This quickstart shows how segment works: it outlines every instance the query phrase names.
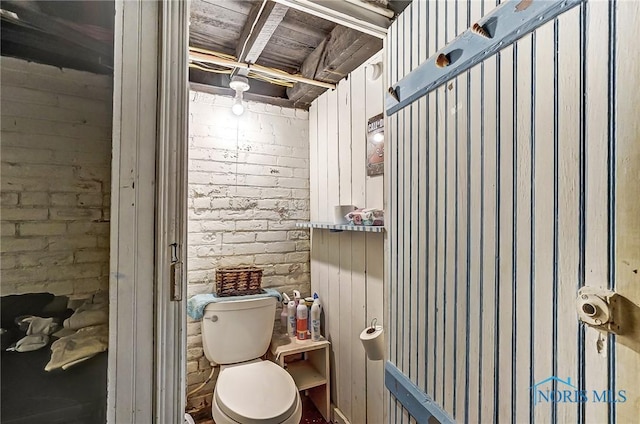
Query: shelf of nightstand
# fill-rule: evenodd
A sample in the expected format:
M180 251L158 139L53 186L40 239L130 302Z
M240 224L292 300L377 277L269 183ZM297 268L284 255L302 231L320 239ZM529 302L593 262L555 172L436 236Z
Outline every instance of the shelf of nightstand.
M299 390L305 390L322 385L327 383L327 379L306 360L302 360L298 361L292 362L286 364L286 368L287 370L293 378Z

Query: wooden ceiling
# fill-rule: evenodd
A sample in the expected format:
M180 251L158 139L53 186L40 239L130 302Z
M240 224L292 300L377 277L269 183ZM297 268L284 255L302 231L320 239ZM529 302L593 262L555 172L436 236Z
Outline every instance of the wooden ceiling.
M385 32L395 16L409 4L409 0L191 0L190 23L190 46L208 55L241 65L236 67L192 60L189 75L190 80L197 89L225 95L235 95L228 85L232 75L249 76L250 90L244 94L246 99L293 107L305 108L327 88L318 86L313 82L336 83L380 49ZM2 0L1 54L53 65L108 74L113 72L113 53L114 1L20 1ZM291 81L287 75L305 78L308 83ZM260 66L272 74L255 71Z
M190 46L218 54L225 55L243 64L254 64L325 83L336 83L382 48L382 38L394 16L406 7L411 1L363 0L191 0ZM245 94L245 98L276 104L305 108L327 88L301 82L289 83L289 87L252 78L250 90ZM210 67L193 59L189 78L199 89L221 94L234 95L233 90L228 89L230 77L239 74L260 77L259 73L250 73L245 70L216 66ZM380 14L381 9L387 9L388 16Z
M113 74L113 49L114 1L15 1L3 0L1 4L1 52L3 56L10 56L55 66L89 71L104 74Z

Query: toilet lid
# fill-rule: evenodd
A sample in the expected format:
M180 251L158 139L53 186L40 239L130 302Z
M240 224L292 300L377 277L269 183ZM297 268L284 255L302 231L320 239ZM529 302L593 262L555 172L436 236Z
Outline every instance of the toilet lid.
M228 367L221 371L216 384L215 395L217 404L224 413L236 421L249 424L270 424L280 423L290 416L296 409L298 395L294 380L284 369L269 361L261 361Z

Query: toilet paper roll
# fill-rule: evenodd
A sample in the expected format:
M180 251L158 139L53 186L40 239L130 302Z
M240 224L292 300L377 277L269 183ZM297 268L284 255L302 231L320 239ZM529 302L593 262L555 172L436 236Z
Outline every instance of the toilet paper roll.
M384 343L383 326L377 325L374 327L368 327L363 330L360 335L360 339L366 352L367 356L370 360L380 360L384 359L385 348Z

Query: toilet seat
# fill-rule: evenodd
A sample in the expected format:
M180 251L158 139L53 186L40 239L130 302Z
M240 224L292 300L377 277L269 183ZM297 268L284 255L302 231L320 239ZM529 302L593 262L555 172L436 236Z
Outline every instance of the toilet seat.
M214 402L220 411L234 421L245 424L277 424L285 422L296 410L299 406L299 395L293 379L284 369L269 361L257 361L224 367L219 374L214 394Z

